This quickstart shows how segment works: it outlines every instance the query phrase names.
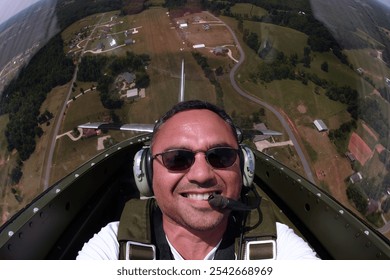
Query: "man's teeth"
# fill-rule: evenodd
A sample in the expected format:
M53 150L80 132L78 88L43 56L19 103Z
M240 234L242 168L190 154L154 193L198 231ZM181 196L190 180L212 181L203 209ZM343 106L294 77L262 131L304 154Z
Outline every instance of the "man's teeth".
M190 199L197 200L208 200L209 196L215 193L211 193L197 194L189 194L191 193L185 195L185 196Z

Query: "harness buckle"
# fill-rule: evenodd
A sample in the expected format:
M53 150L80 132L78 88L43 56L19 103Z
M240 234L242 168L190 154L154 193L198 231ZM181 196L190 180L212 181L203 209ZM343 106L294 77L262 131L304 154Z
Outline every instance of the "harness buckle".
M148 244L131 241L127 241L126 244L125 260L156 260L156 247L152 244Z
M245 244L245 254L244 259L247 260L276 260L276 241L271 239L269 240L258 240L246 241Z

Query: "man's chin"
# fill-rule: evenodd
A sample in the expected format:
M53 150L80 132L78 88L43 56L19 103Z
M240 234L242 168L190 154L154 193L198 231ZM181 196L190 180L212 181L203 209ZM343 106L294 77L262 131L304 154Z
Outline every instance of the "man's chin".
M226 221L226 214L221 212L210 209L205 210L200 217L190 216L186 216L183 218L183 222L186 227L192 230L194 230L202 232L212 231L221 227L226 228L223 226L225 219Z

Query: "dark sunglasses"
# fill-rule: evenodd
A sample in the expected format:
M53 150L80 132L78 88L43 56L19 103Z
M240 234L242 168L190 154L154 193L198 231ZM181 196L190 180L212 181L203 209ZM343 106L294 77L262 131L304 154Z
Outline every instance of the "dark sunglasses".
M174 149L159 153L153 156L153 159L155 159L159 156L161 156L163 165L169 170L178 172L187 170L192 166L195 161L195 155L200 152L206 153L205 154L206 159L210 166L217 169L222 169L227 168L233 165L236 160L238 154L238 150L230 147L216 147L210 149L206 151L194 151L183 149Z

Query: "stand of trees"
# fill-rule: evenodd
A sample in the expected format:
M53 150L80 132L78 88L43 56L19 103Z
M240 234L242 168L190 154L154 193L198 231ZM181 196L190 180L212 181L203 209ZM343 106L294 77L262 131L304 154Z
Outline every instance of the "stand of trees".
M169 9L184 7L187 2L187 0L165 0L164 7L168 8Z
M74 66L72 60L65 57L63 50L63 42L60 35L56 35L34 56L28 65L21 72L18 78L14 79L4 90L0 104L0 114L9 114L9 122L6 127L5 134L8 144L8 150L17 149L21 160L26 160L34 152L36 143L35 138L41 135L42 131L38 126L38 119L40 107L50 90L55 87L67 83L72 77L74 70Z
M340 154L344 154L347 149L348 145L349 137L350 139L351 132L357 128L357 123L354 119L350 121L342 124L338 129L334 129L329 131L329 138L335 145L337 149Z
M350 185L347 189L346 193L349 200L353 201L357 210L364 215L367 211L368 203L368 198L367 196L362 189L362 188L357 185Z
M77 0L73 1L63 0L57 0L56 12L58 20L61 30L65 29L68 26L74 22L83 18L89 15L116 10L120 10L123 6L122 0L109 0L111 1L103 0Z
M388 212L390 209L390 198L387 198L381 205L381 210L373 213L368 213L369 203L369 197L375 201L379 201L383 196L387 189L390 182L390 175L388 174L384 177L383 181L377 180L374 178L364 178L361 182L349 185L347 189L347 195L350 200L354 202L355 206L359 212L366 216L367 219L378 226L380 226L384 221L380 218L380 214Z
M202 69L205 75L214 86L216 91L217 102L217 105L223 108L224 107L223 98L223 91L221 86L218 80L217 79L216 74L209 66L207 58L198 52L192 52L192 54L194 58Z
M150 82L150 78L146 72L145 68L148 64L150 60L149 56L145 54L137 55L131 52L127 52L125 57L119 57L113 56L109 57L103 56L84 56L81 61L78 74L78 80L88 82L97 82L97 89L99 92L101 101L104 107L108 109L115 109L119 108L123 105L123 101L120 98L118 91L113 89L113 86L116 76L124 72L133 72L136 76L136 87L140 88L144 88L148 86Z

